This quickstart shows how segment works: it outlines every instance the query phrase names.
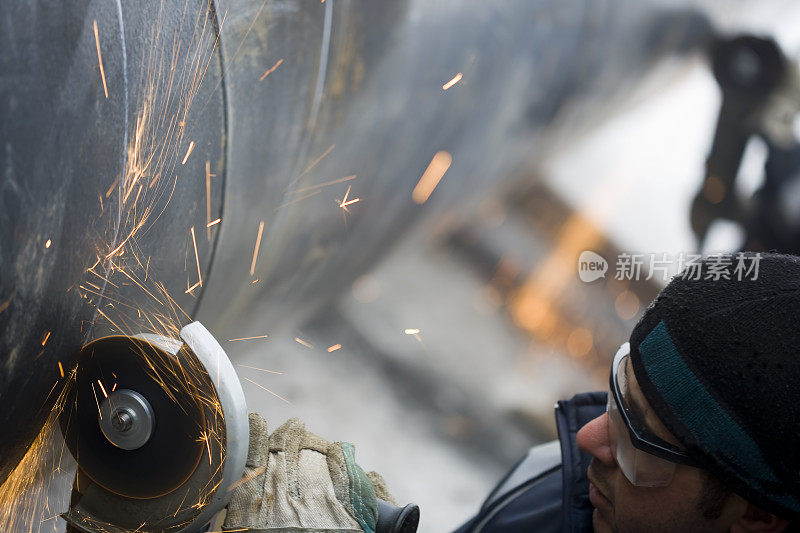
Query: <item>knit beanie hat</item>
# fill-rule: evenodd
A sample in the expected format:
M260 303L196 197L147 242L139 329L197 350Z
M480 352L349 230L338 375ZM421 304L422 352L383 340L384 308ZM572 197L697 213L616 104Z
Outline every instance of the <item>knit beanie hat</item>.
M674 277L647 309L630 336L631 360L636 378L645 396L662 422L698 461L728 487L755 505L786 519L800 519L800 258L772 253L710 256Z

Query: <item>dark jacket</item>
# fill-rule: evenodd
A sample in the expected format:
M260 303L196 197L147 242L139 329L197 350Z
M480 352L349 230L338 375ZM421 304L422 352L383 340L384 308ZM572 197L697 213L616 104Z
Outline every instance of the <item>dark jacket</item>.
M605 412L606 392L594 392L575 395L570 401L559 401L554 410L559 440L531 448L525 456L512 468L489 494L477 515L458 529L455 533L514 533L530 531L540 533L583 533L592 531L591 519L593 508L588 499L588 482L586 474L591 457L578 450L576 443L576 433L584 424Z

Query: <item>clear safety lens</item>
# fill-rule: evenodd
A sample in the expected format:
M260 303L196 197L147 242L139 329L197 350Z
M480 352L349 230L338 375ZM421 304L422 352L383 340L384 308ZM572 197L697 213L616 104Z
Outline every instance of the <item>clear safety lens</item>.
M628 429L622 417L612 391L609 391L607 408L608 412L609 435L612 453L624 475L632 485L643 487L659 487L668 485L672 480L677 464L661 458L639 449L634 446Z

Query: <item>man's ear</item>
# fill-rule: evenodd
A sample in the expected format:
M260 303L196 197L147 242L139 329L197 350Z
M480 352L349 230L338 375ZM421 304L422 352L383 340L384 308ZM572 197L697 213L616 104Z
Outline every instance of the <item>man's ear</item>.
M788 521L778 517L748 502L745 513L731 526L730 533L781 533L785 531L788 526Z

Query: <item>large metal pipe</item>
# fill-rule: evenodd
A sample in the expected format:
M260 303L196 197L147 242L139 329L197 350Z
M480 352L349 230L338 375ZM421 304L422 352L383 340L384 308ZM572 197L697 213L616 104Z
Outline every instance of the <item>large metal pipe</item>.
M353 0L187 0L179 5L134 1L77 0L69 3L26 0L4 6L0 36L0 358L0 424L15 431L0 443L0 480L5 479L34 438L66 379L80 346L102 331L168 330L197 316L217 330L248 312L273 325L294 320L329 298L390 247L421 211L409 194L437 151L447 151L454 161L427 206L471 201L510 170L535 160L546 145L545 130L565 116L581 117L628 86L656 58L702 44L710 33L704 18L692 12L661 14L646 3L624 0L596 2L409 0L364 3ZM459 72L464 78L445 91L442 86Z

